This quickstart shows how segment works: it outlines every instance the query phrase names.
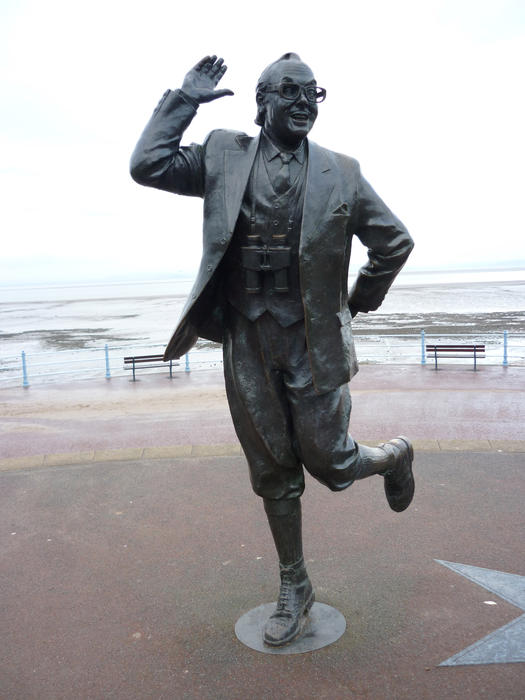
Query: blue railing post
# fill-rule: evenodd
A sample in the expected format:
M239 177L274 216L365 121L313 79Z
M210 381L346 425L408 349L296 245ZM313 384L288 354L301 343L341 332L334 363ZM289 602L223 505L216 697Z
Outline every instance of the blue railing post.
M185 372L190 372L189 353L186 353L185 358Z
M503 336L504 334L503 355L503 366L508 366L508 332L509 331L505 330Z
M425 337L425 330L421 330L421 364L424 365L426 364L426 358Z
M29 386L27 370L26 359L26 355L25 351L22 351L21 356L22 361L23 381L23 387L27 387Z
M110 368L109 357L109 353L108 344L105 344L105 357L106 373L105 375L106 379L107 379L111 378Z

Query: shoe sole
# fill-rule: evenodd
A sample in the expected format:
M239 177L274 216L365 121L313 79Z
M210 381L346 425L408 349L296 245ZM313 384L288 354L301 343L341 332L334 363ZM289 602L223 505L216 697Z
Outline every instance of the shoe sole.
M407 446L409 450L409 454L411 463L411 465L414 458L414 452L413 447L411 442L407 437L403 436L398 436L398 439L402 440Z
M412 501L414 496L415 488L415 483L413 473L412 465L414 458L414 452L413 447L411 441L407 437L403 436L398 436L397 439L403 441L407 447L410 461L410 474L412 485L410 496L408 503L399 508L392 506L389 501L390 508L396 512L402 512L408 508Z

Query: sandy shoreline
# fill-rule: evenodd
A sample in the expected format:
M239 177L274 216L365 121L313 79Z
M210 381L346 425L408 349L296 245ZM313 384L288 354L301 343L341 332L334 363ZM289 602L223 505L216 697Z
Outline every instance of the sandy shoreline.
M505 331L516 334L525 334L525 311L499 311L482 313L451 313L445 312L423 313L419 312L407 313L381 313L380 311L367 314L358 314L351 325L355 336L376 335L417 335L424 329L426 333L487 336L501 334ZM121 332L105 327L39 328L7 332L0 331L0 339L4 356L18 354L24 349L39 352L50 350L75 350L103 347L104 343L111 345L122 345L130 348L139 344L166 345L172 328L167 326L163 333L157 326L153 339L151 334L146 328L141 336L134 330ZM112 322L116 325L127 320L130 315L122 314L111 318ZM200 341L199 347L221 347L216 343Z
M444 312L405 314L384 314L378 311L371 314L358 314L351 325L355 335L374 334L390 335L394 334L407 335L420 333L423 328L426 333L455 334L472 334L487 335L501 333L505 330L515 333L525 333L525 311L516 311L476 313L450 313Z

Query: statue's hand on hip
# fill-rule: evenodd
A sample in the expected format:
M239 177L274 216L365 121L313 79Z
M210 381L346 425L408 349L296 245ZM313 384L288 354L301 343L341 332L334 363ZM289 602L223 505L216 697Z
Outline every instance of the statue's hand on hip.
M229 89L224 89L216 90L215 88L224 75L227 69L222 58L213 55L202 58L186 75L181 89L187 95L199 103L209 102L227 95L235 94Z

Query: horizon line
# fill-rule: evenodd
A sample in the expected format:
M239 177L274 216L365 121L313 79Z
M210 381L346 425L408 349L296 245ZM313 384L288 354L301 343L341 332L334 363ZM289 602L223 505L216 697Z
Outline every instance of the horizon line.
M141 274L107 277L109 276L89 277L75 280L66 278L51 280L42 279L37 281L11 282L0 283L0 289L27 288L38 288L43 287L52 288L75 287L85 287L101 285L120 286L139 284L157 284L175 282L192 282L196 277L198 270L197 268L193 271L182 271L171 273L151 273L151 275ZM521 261L510 261L506 263L496 263L491 265L487 263L468 266L462 264L457 266L453 265L445 266L438 265L430 266L418 266L402 270L402 276L427 274L431 275L449 273L453 274L483 272L516 272L525 270L525 260ZM361 266L357 265L351 265L349 271L350 275L356 274ZM399 283L402 280L398 277L395 281Z

